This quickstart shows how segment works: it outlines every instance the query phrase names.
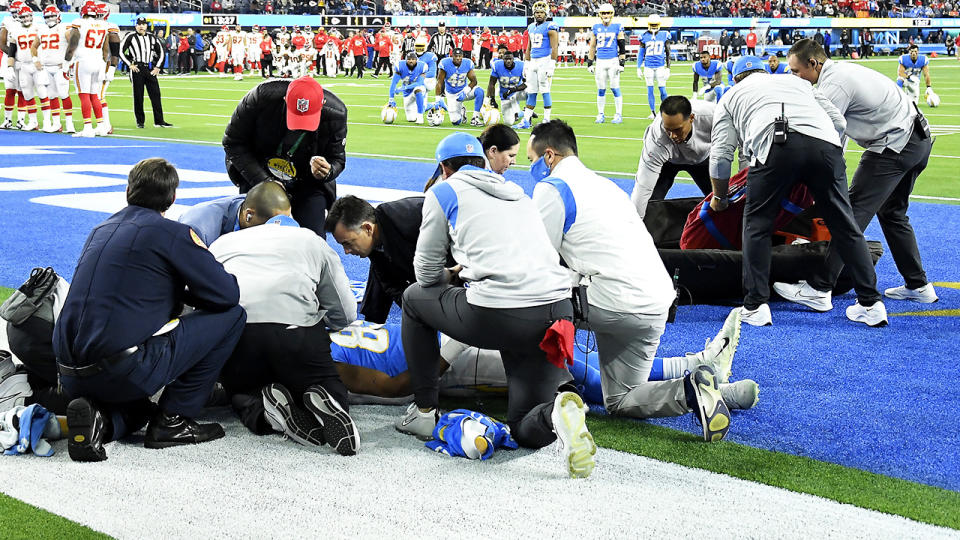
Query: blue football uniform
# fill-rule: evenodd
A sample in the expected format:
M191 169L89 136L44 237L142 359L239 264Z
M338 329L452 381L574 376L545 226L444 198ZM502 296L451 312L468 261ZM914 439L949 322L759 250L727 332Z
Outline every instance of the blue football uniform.
M457 94L466 88L468 83L467 75L474 68L472 60L463 57L459 66L455 65L453 58L447 57L440 61L440 68L444 73L445 78L444 85L445 93L452 95Z
M516 88L524 83L524 75L523 73L524 61L515 61L513 69L508 70L502 60L495 60L492 66L491 77L497 79L500 87L499 94L502 99L506 98L507 91Z
M775 70L771 70L769 63L765 64L765 69L768 74L790 74L790 71L785 63L781 62Z
M916 61L912 61L909 54L903 54L899 60L899 64L904 67L907 77L914 76L919 77L922 73L923 68L927 66L929 62L927 56L920 53L917 57Z
M413 92L415 87L423 84L427 67L425 63L419 60L412 70L405 61L401 61L395 68L389 94L391 98L394 96L398 83L401 87L403 96L408 96Z
M438 58L434 52L426 52L420 56L418 59L426 65L426 70L424 74L424 79L435 79L437 74Z
M532 59L536 59L551 56L552 50L551 43L549 37L549 30L558 31L559 27L554 21L545 21L539 24L535 22L530 24L527 29Z
M733 74L734 60L727 60L726 66L728 85L733 85L734 83L733 78Z
M640 39L641 44L638 65L649 68L657 68L666 66L666 44L670 39L670 33L664 30L660 30L654 33L648 30L643 33Z
M721 69L721 65L719 61L715 60L711 60L709 66L705 68L699 60L693 64L693 72L706 82L709 83Z
M600 23L593 25L592 32L596 39L596 58L602 60L618 58L619 54L619 49L617 39L622 31L622 27L620 23L611 23L608 27Z

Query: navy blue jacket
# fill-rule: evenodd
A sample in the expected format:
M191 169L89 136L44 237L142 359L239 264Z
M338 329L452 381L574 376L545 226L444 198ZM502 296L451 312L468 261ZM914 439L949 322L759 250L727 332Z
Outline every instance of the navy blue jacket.
M54 330L53 344L59 363L76 366L87 365L143 343L171 319L179 316L183 303L208 311L221 312L239 304L239 290L235 277L225 271L187 226L165 218L157 211L131 205L118 212L93 229L84 246L63 308Z

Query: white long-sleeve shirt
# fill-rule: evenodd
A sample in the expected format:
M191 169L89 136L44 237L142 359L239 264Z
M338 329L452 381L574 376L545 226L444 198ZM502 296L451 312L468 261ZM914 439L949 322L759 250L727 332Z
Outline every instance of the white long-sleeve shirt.
M807 135L840 146L840 136L846 128L846 122L838 109L821 93L799 77L784 77L764 73L749 75L726 93L715 109L710 160L710 173L713 178L728 179L735 150L739 145L742 149L742 158L750 159L750 165L765 164L772 142L775 119L783 113L788 121L789 130Z
M588 283L587 296L590 305L615 312L654 315L666 312L673 301L675 294L671 281L650 235L627 194L610 180L591 171L574 155L565 158L555 167L550 176L535 186L533 198L539 210L551 242L570 269L580 274Z
M816 88L836 106L847 122L845 134L867 150L880 153L888 148L898 153L907 145L913 131L916 112L911 101L904 92L900 90L892 80L876 71L857 64L828 60L823 63Z
M268 222L221 236L209 248L211 252L237 280L240 291L240 305L247 311L247 323L277 323L307 327L313 326L324 320L329 328L339 330L354 321L357 315L357 304L338 254L311 230Z

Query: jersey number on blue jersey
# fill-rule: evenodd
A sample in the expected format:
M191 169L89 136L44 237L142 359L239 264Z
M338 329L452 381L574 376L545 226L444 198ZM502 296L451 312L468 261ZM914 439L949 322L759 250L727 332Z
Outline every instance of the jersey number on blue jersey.
M543 42L544 35L539 33L535 33L530 35L530 39L531 49L535 49L542 46Z
M647 41L646 46L646 55L651 56L655 56L664 54L664 41L654 40Z
M447 77L446 81L449 86L454 88L458 88L462 87L466 85L467 78L467 74L463 73L455 73Z
M361 327L355 326L349 326L337 333L331 333L331 341L343 348L347 349L360 348L378 354L385 352L388 348L390 343L390 338L388 330L383 327L376 328L365 326Z
M612 47L617 37L617 34L609 32L604 32L597 34L597 48L607 48Z

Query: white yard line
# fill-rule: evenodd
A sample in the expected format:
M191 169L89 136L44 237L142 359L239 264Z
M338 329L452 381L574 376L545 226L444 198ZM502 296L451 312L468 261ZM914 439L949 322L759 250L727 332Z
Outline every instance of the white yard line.
M629 536L656 538L687 537L785 537L956 538L956 532L894 516L726 476L605 449L597 450L597 469L588 480L571 480L551 447L535 452L498 450L490 461L482 462L443 456L427 450L419 440L396 432L391 424L402 413L401 407L355 406L350 410L363 437L360 452L354 457L339 457L328 447L311 450L276 435L259 437L246 430L225 407L211 418L224 423L226 438L201 445L158 450L146 450L138 440L107 444L108 461L100 463L72 463L67 456L64 440L53 444L57 454L50 458L7 458L0 460L0 491L118 538L275 537L368 537L417 538L429 531L447 530L454 536L527 537L611 538Z

